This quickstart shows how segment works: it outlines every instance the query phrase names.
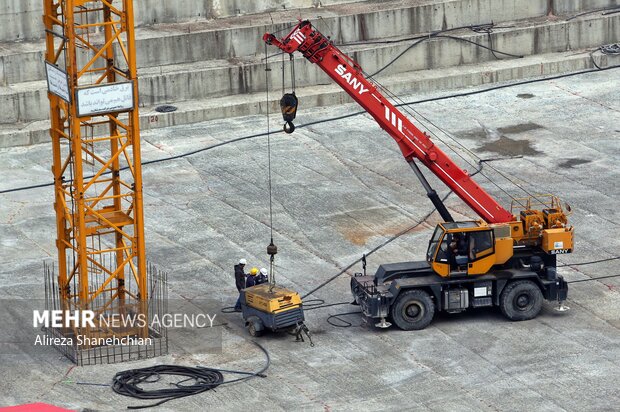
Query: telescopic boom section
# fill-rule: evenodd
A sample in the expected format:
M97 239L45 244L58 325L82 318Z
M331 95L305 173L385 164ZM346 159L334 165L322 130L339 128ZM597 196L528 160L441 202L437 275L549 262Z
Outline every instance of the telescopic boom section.
M489 223L503 223L515 221L513 215L499 204L464 171L456 164L420 130L378 91L372 82L365 78L362 68L354 61L335 46L332 42L313 27L309 21L301 21L286 37L279 39L267 32L263 37L264 42L278 47L285 52L291 54L297 50L311 62L316 64L350 95L354 100L358 102L397 143L405 158L410 163L415 157L428 168L482 218Z

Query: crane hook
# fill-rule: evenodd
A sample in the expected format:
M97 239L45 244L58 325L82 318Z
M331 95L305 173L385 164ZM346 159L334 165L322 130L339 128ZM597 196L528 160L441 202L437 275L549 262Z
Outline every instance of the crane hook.
M288 121L284 124L283 129L287 134L291 134L295 130L295 126L292 122Z
M280 101L280 105L283 118L285 122L284 127L284 131L289 134L295 130L295 126L292 122L295 118L298 105L298 100L294 92L290 93L285 93Z

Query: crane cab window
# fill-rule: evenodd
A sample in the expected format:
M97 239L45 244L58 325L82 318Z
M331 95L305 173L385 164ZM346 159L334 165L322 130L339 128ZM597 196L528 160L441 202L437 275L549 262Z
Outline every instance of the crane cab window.
M441 254L441 246L439 249L439 253L435 256L438 251L438 247L442 238L444 234L444 230L439 226L437 226L433 235L429 243L429 246L427 252L427 261L430 262L434 260L441 261L440 252ZM444 242L441 242L442 247Z
M492 230L481 230L479 231L449 232L445 235L441 244L438 249L436 261L439 261L439 256L446 256L443 261L450 264L450 270L456 272L466 272L468 264L488 256L494 253L494 240Z
M494 245L493 230L484 230L482 231L477 231L468 233L469 237L468 242L468 248L467 252L469 261L474 261L486 257L494 252Z

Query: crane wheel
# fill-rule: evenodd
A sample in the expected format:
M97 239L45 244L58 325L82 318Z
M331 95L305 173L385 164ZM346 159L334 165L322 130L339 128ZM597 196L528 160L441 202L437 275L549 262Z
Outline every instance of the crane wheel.
M422 290L410 290L400 294L392 308L390 315L392 321L402 330L418 330L423 329L430 324L433 319L435 311L435 306L433 301L429 294Z
M540 313L542 306L543 296L539 287L533 282L529 280L523 280L510 283L502 292L500 300L500 308L505 317L513 321L520 321L533 319Z

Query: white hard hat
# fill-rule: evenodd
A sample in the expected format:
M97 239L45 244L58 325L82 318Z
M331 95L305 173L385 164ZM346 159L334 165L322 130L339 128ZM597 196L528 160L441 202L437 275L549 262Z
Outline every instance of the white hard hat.
M261 268L260 271L261 274L267 276L268 273L266 268Z
M243 258L239 260L239 264L244 265L248 264L247 263L246 259Z

